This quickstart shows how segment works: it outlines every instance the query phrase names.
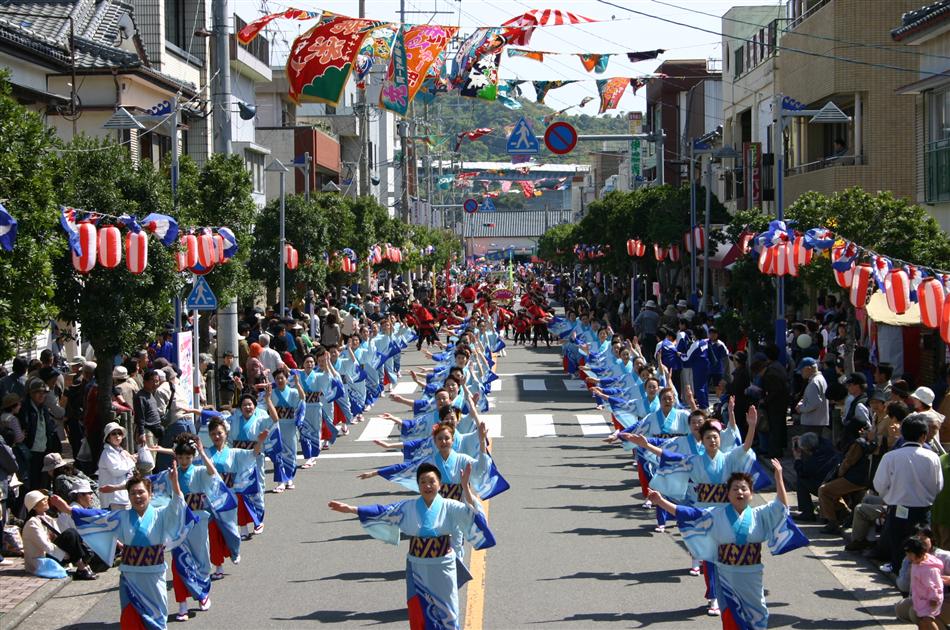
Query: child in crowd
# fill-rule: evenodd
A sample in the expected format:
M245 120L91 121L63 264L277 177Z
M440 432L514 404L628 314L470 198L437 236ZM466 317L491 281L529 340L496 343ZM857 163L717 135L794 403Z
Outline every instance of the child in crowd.
M939 626L936 620L940 613L943 604L944 588L942 578L943 562L935 556L926 552L923 542L915 537L905 540L903 549L911 563L911 597L913 601L913 608L918 618L917 627L921 630L938 630Z

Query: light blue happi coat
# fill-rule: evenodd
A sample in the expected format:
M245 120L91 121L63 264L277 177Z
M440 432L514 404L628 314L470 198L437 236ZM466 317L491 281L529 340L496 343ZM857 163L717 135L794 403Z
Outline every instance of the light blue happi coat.
M263 506L263 489L260 482L257 467L257 458L252 450L226 447L221 450L212 447L209 452L216 469L222 477L226 486L234 492L239 502L242 500L256 528L263 522L264 511Z
M407 596L410 618L419 614L426 630L457 630L459 626L459 612L458 593L460 575L468 576L454 551L468 541L477 549L486 549L495 545L495 540L484 516L480 511L464 503L437 496L429 507L421 497L387 505L362 506L357 510L362 527L373 537L393 545L398 544L401 534L423 538L449 536L453 538L451 548L445 555L434 557L407 556L406 570Z
M744 630L765 630L768 626L768 610L765 602L763 584L763 565L759 563L735 565L720 563L719 558L720 545L743 545L767 542L772 555L779 555L808 545L808 540L790 518L787 507L776 499L762 506L746 508L740 516L729 503L708 509L680 506L676 510L677 521L687 547L694 557L715 564L715 591L724 619L731 617L738 627Z
M292 482L296 473L297 435L298 425L302 423L306 409L297 389L288 384L283 390L273 389L271 393L271 400L280 417L279 423L281 442L280 467L275 462L275 483L282 483Z
M115 557L116 543L120 542L127 547L153 548L157 545L164 545L165 550L174 549L183 543L197 519L186 507L183 498L179 495L166 502L155 499L140 517L133 509L116 511L76 508L72 509L72 517L77 530L88 545L101 558L109 559ZM124 564L119 565L120 579L119 585L120 611L125 614L129 606L138 615L145 627L151 630L165 630L168 611L165 575L167 566L165 562L143 566Z

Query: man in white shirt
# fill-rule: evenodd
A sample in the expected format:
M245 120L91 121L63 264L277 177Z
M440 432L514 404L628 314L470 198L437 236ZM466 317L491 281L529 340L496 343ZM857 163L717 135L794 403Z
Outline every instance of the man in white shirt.
M262 348L262 352L258 358L266 370L271 374L284 365L279 353L270 347L271 337L266 333L262 333L259 337L258 342Z
M882 533L878 542L878 554L890 560L890 566L885 565L882 570L893 571L899 568L904 555L902 549L903 541L914 532L917 525L928 523L930 509L944 482L940 460L936 453L922 445L928 433L928 423L925 414L915 413L906 417L901 424L901 433L904 440L903 445L886 453L881 460L873 480L874 487L888 508Z

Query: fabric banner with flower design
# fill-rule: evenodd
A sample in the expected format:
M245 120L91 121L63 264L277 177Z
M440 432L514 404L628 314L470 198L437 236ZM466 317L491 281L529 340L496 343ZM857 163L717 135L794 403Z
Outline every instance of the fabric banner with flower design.
M599 113L602 114L609 110L617 107L624 92L630 83L630 78L619 77L619 78L606 79L597 81L597 86L600 97L600 104Z
M458 29L454 27L430 25L419 25L409 27L403 26L397 34L393 44L388 72L382 86L379 103L381 108L404 116L410 104L426 78L429 69L436 61Z
M386 23L323 12L317 25L299 37L293 42L286 66L290 97L296 104L303 100L319 102L334 105L338 104L355 63L358 52L367 33Z

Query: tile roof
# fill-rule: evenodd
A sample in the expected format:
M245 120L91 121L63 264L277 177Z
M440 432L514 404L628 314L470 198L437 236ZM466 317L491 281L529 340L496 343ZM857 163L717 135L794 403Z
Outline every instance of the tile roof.
M950 0L939 0L915 10L903 13L901 26L892 30L891 35L894 40L899 41L914 33L925 29L938 22L950 17Z
M562 223L572 223L576 220L572 209L562 210L516 211L501 211L477 214L474 218L474 227L466 226L465 236L496 238L515 237L525 237L536 238L541 236L549 228ZM486 224L493 224L495 227L486 227Z
M120 23L127 14L134 21L133 7L122 0L6 0L0 4L0 41L29 51L39 58L65 68L71 67L70 34L70 19L72 17L76 67L78 71L124 69L135 69L171 84L181 84L179 80L149 67L150 63L141 46L135 46L141 53L121 48ZM182 86L194 90L195 86L187 82ZM137 27L134 37L138 37Z

